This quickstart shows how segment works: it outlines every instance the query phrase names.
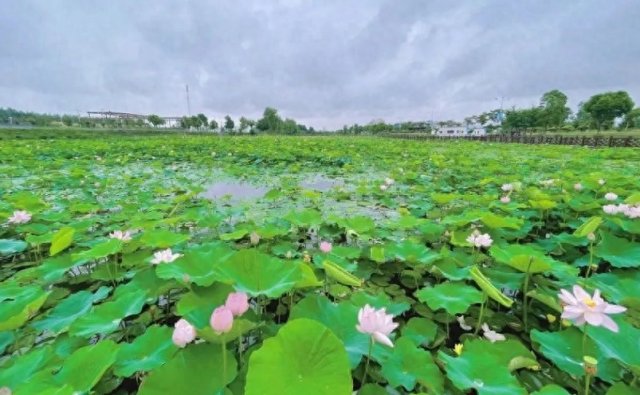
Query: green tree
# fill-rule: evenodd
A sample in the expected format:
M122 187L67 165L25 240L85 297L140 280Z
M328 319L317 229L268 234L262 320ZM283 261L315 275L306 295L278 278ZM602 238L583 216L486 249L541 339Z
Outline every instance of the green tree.
M150 123L155 127L160 126L158 125L163 125L165 124L165 120L157 115L153 114L151 115L149 115L147 119L149 123Z
M619 91L617 92L609 92L593 95L584 105L584 110L591 115L595 122L598 130L611 127L615 119L619 117L624 116L632 110L635 104L626 91Z
M298 131L298 126L295 120L287 118L280 126L280 128L279 132L285 134L290 134L288 135L296 134Z
M272 132L276 132L280 130L280 126L283 122L281 118L278 114L276 108L267 107L264 111L262 118L257 121L256 126L260 131L266 132L268 131Z
M209 127L211 130L215 130L218 129L219 125L217 121L213 119L212 118L209 122Z
M244 134L245 130L247 130L251 131L251 130L255 124L255 121L248 119L243 116L239 119L239 131Z
M207 118L204 114L200 113L195 116L198 118L200 125L200 126L207 127L209 123Z
M640 108L635 108L627 113L624 120L622 125L626 128L632 127L633 128L640 128Z
M224 127L227 131L231 131L234 129L235 125L235 124L232 118L228 115L226 115L225 118Z
M547 92L542 96L540 105L541 109L538 115L539 126L543 126L546 130L549 127L561 127L565 122L570 113L570 109L566 105L568 100L567 96L559 90L554 90Z
M74 121L74 119L72 116L68 115L64 115L63 117L62 115L62 121L64 125L69 127L73 125Z

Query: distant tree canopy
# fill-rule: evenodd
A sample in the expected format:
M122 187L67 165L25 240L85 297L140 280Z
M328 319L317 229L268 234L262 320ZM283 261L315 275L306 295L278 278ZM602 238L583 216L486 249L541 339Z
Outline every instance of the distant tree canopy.
M617 92L609 92L593 95L588 101L584 103L583 107L584 111L590 114L598 129L607 128L612 127L615 119L619 117L623 117L633 109L634 103L626 91L619 91Z
M313 132L312 128L308 129L305 125L298 124L295 120L288 118L284 120L282 119L275 108L268 107L264 110L262 118L256 121L255 126L258 131L269 133L284 134L297 134L305 132Z
M232 118L228 115L225 116L224 129L228 131L232 131L235 127L235 124Z
M523 129L542 128L546 130L550 128L558 128L564 125L571 112L567 104L568 99L566 95L558 90L553 90L543 94L538 107L534 107L527 109L514 109L506 112L506 117L503 124L505 129Z
M212 118L209 122L209 127L211 130L215 130L218 129L219 125L217 121L213 119Z
M165 120L159 116L154 114L148 116L147 120L155 127L166 124L165 123Z

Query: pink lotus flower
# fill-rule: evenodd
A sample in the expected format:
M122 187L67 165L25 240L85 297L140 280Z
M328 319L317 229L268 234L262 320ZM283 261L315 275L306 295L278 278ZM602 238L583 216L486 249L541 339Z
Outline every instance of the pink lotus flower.
M388 188L389 187L385 184L383 184L379 186L380 190L382 191L386 191Z
M151 263L155 265L163 263L171 263L183 255L179 254L173 254L171 249L168 249L160 251L154 253L154 257L151 261Z
M506 183L501 186L502 191L507 192L512 191L513 189L513 185L509 183Z
M589 295L583 288L578 285L574 285L572 293L562 289L559 296L563 306L563 310L561 318L571 320L577 325L584 325L585 322L593 326L602 326L614 332L618 332L618 325L607 315L621 313L627 310L624 306L610 304L603 300L600 294L600 290L596 289L593 296Z
M227 307L223 305L216 308L213 312L210 319L210 324L212 328L218 335L229 332L233 325L233 314L231 310Z
M131 236L130 231L126 230L128 231L115 230L115 231L109 234L109 237L113 239L117 239L123 241L123 242L127 242L131 240Z
M229 294L227 298L225 303L225 307L230 310L235 317L241 316L243 314L249 309L248 296L245 292L235 292Z
M505 204L507 204L511 202L511 200L509 196L507 195L500 197L500 201Z
M319 244L319 246L320 250L325 253L330 253L332 250L332 245L330 242L324 241Z
M607 214L617 214L618 212L618 206L611 204L610 204L602 207L604 212Z
M181 348L183 348L189 343L196 339L196 331L194 327L190 323L184 319L180 319L175 323L174 330L172 336L172 340L175 345Z
M583 185L581 183L578 183L574 184L574 190L578 191L582 191L583 189Z
M467 237L466 241L478 248L485 247L489 247L492 245L493 241L490 236L489 234L482 234L476 230L471 234Z
M22 210L17 210L19 211L14 211L13 214L8 220L9 223L17 224L21 224L26 223L30 221L32 217L30 213L26 211Z
M393 344L389 337L393 330L398 327L398 323L393 322L393 316L386 313L386 309L384 308L377 310L367 304L359 310L358 317L358 325L356 325L356 329L361 333L370 335L374 341L381 343L393 348Z
M605 194L604 198L609 201L613 201L617 200L618 196L617 194L610 192L606 194Z

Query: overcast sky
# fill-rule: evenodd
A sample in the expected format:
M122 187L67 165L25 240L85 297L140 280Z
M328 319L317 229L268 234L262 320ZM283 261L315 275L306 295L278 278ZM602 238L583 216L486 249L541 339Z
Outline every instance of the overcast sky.
M543 92L557 88L567 93L573 106L596 92L625 89L640 104L640 0L527 1L311 0L254 1L160 0L1 0L0 5L0 106L43 112L82 113L93 109L180 116L187 113L185 85L189 84L192 113L202 112L219 119L226 114L258 118L266 106L276 107L282 115L321 129L380 119L393 123L400 120L457 119L500 107L500 97L504 97L504 107L535 105Z

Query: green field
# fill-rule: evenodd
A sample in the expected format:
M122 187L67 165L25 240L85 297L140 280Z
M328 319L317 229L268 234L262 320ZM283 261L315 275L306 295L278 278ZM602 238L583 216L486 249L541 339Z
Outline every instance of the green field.
M439 141L418 142L370 137L226 137L178 134L36 131L0 132L0 383L15 395L92 393L301 395L306 394L359 395L396 394L548 394L582 393L586 383L592 394L636 394L640 365L640 219L632 216L640 201L640 150ZM588 325L561 319L560 291L578 284L592 294L597 288L608 303L626 306L626 312L609 315L619 331L604 328L601 315L589 311ZM247 293L251 307L225 330L209 321L231 291ZM392 315L397 327L380 329L394 347L358 328L358 311L367 304ZM179 348L174 326L180 318L188 322L198 335ZM159 251L169 249L178 256L172 262L153 264ZM604 306L596 296L576 301L583 309ZM583 356L596 358L596 371L583 367ZM131 241L110 237L116 231L130 231ZM604 213L604 205L617 205L618 213Z

